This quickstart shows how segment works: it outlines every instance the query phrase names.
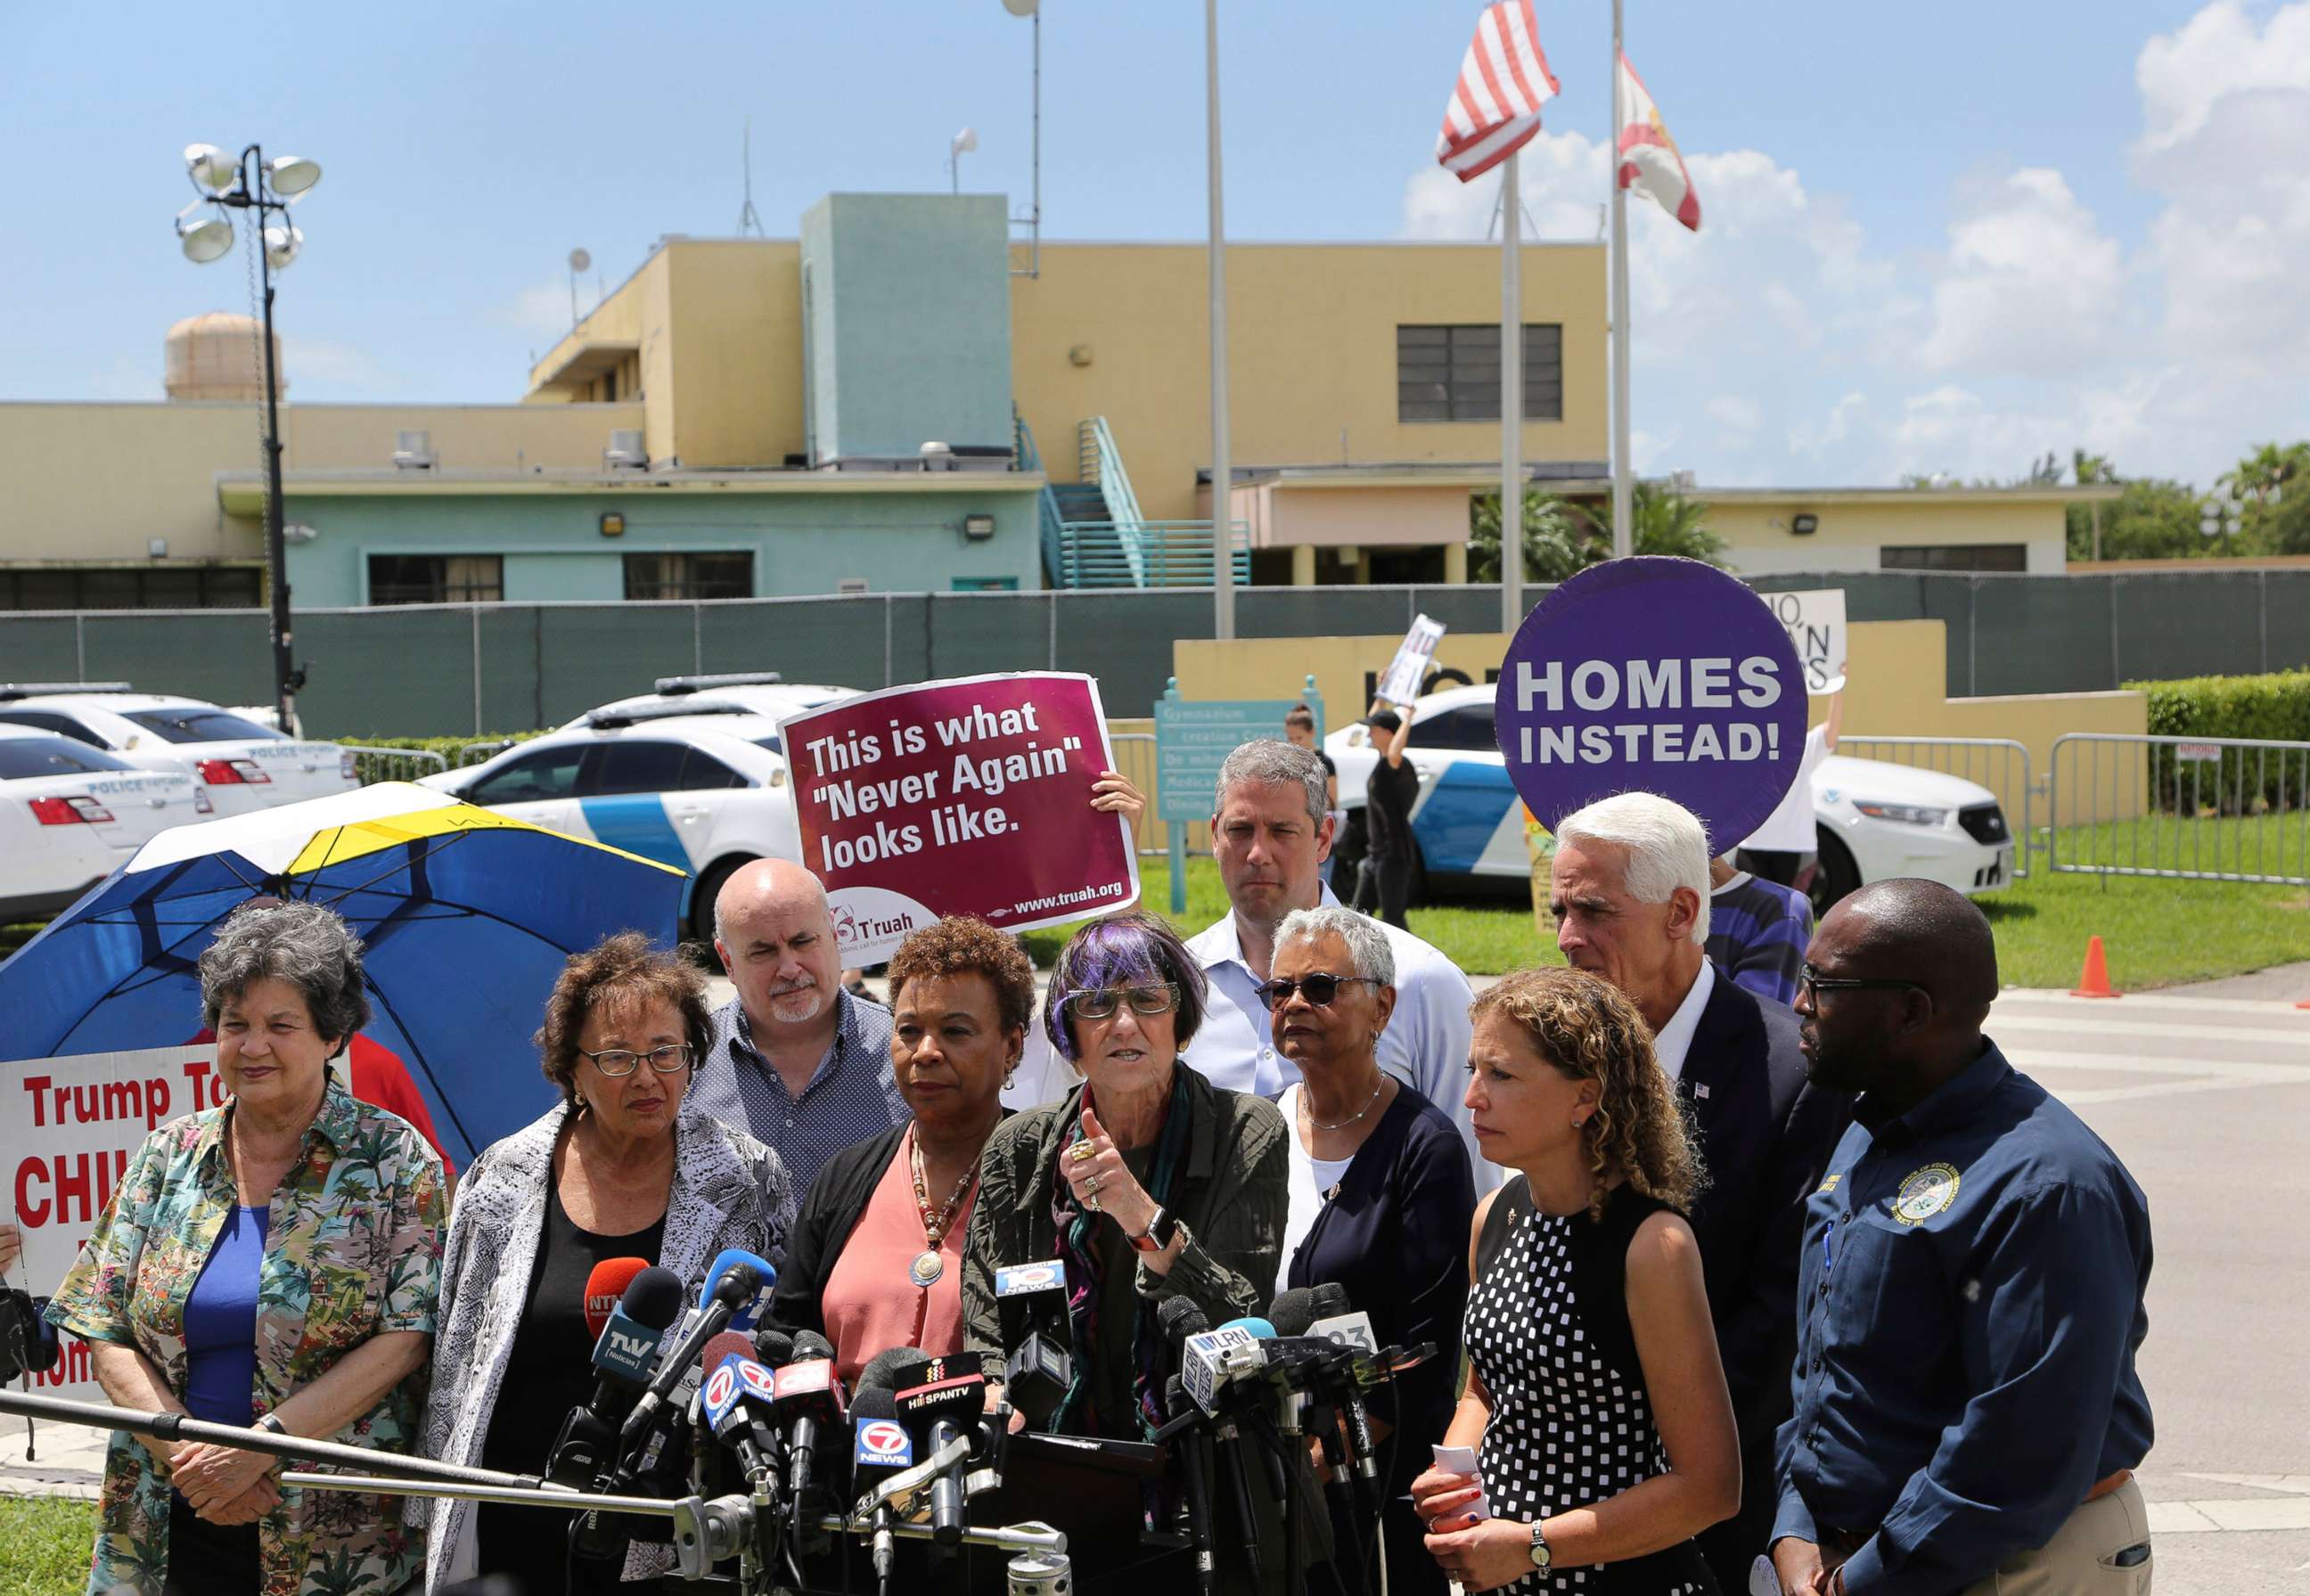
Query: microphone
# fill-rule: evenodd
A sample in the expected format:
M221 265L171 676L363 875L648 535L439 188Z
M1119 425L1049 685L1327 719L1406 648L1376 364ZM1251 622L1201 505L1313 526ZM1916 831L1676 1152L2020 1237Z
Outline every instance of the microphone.
M751 1357L752 1344L744 1337L726 1331L710 1342L707 1354L716 1366L700 1388L706 1423L718 1440L735 1450L750 1486L759 1488L767 1481L775 1495L777 1472L774 1435L761 1420L775 1395L773 1373Z
M1035 1331L1006 1361L1004 1381L1007 1400L1023 1414L1028 1428L1038 1432L1046 1430L1072 1384L1073 1376L1071 1355ZM1171 1297L1166 1302L1185 1302L1182 1297Z
M665 1351L653 1379L620 1430L620 1444L629 1446L649 1427L667 1397L698 1359L707 1341L726 1328L749 1329L768 1306L777 1271L766 1260L740 1249L727 1249L715 1259L701 1289L699 1312L684 1323L682 1332Z
M970 1452L986 1451L988 1444L980 1420L986 1410L986 1380L975 1360L964 1368L958 1360L927 1357L916 1349L900 1348L879 1355L862 1375L862 1383L875 1384L890 1379L899 1418L919 1441L928 1456L935 1457L958 1439L967 1439ZM963 1531L966 1454L933 1476L930 1497L934 1544L945 1548L959 1544Z
M1240 1430L1231 1410L1211 1413L1216 1457L1225 1476L1236 1514L1236 1524L1252 1570L1262 1566L1258 1551L1257 1520L1252 1506L1248 1475L1242 1460ZM1209 1319L1194 1303L1182 1295L1164 1298L1158 1309L1158 1323L1172 1348L1177 1372L1167 1383L1167 1398L1175 1409L1184 1406L1182 1400L1169 1397L1174 1383L1185 1393L1185 1344L1192 1337L1209 1331Z
M773 1419L786 1427L791 1488L796 1517L795 1539L810 1549L823 1549L827 1537L805 1505L811 1488L818 1428L821 1423L841 1423L845 1416L842 1383L836 1377L832 1347L821 1335L805 1331L794 1336L789 1344L790 1358L774 1371ZM767 1332L756 1341L759 1351L764 1340L779 1332Z
M1263 1369L1268 1360L1261 1343L1274 1337L1274 1326L1265 1320L1246 1318L1232 1321L1216 1330L1185 1335L1180 1347L1180 1374L1188 1395L1208 1414L1218 1413L1221 1392L1229 1383Z
M1215 1574L1208 1491L1198 1438L1191 1432L1176 1438L1177 1455L1180 1458L1189 1524L1191 1545L1198 1586L1203 1596L1211 1596ZM1175 1412L1186 1410L1188 1404L1180 1375L1173 1373L1166 1382L1166 1410ZM1185 1300L1177 1297L1167 1299L1166 1307L1172 1301Z
M896 1400L887 1387L864 1384L863 1381L851 1403L851 1416L855 1421L853 1456L855 1487L864 1497L890 1475L913 1464L913 1437L898 1419ZM887 1592L895 1556L890 1509L886 1503L874 1508L872 1558L879 1583Z
M639 1258L621 1258L598 1262L588 1276L583 1298L587 1326L596 1338L592 1359L599 1378L588 1402L570 1411L549 1453L546 1477L555 1483L582 1488L593 1484L612 1462L618 1425L647 1383L650 1366L663 1332L681 1314L682 1292L678 1277Z
M753 1338L754 1357L766 1366L774 1369L791 1361L794 1355L794 1338L784 1331L774 1329L765 1329L757 1332Z

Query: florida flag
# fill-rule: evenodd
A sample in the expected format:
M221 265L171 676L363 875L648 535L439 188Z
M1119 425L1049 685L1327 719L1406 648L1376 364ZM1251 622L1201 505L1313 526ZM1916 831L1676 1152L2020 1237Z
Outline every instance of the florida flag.
M1618 136L1619 186L1649 195L1686 228L1698 232L1700 226L1700 206L1687 169L1654 103L1623 53L1618 57L1624 121Z
M1541 128L1541 106L1559 91L1539 43L1531 0L1499 0L1483 11L1447 107L1437 148L1437 159L1464 183L1472 180L1527 143Z

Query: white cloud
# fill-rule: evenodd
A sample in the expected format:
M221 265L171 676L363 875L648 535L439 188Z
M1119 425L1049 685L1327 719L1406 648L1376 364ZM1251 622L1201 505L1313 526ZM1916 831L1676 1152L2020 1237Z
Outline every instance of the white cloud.
M1933 322L1918 352L1926 368L1937 371L2058 377L2087 368L2106 353L2123 291L2124 271L2120 245L2104 233L2057 170L2029 167L1998 180L1977 178L1961 184L1946 260L1932 291Z
M399 391L404 385L399 377L385 369L367 350L339 341L283 337L280 360L285 378L306 398L378 395ZM315 391L326 388L326 395Z
M537 338L557 343L572 330L570 281L566 277L558 277L524 287L492 314L491 320Z

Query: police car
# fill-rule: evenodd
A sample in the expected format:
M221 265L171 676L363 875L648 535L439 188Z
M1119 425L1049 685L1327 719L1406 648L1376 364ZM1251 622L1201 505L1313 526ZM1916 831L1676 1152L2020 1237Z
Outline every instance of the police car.
M795 831L786 769L774 718L732 699L684 693L665 700L604 707L556 732L515 745L477 766L426 776L422 784L517 819L634 853L690 872L682 909L687 933L703 941L712 935L712 906L725 880L744 863L764 856L795 857Z
M773 721L838 700L861 696L858 690L821 684L787 683L777 672L668 676L655 680L653 692L618 700L588 712L588 716L656 710L677 711L682 704L704 701L735 705ZM569 723L571 729L585 724L587 716ZM779 753L774 733L768 747Z
M1949 774L1830 754L1819 762L1811 779L1819 850L1811 889L1817 912L1865 883L1900 876L1933 880L1969 894L2002 888L2013 879L2013 841L1996 796L1986 789ZM1520 804L1495 740L1493 686L1447 689L1416 703L1405 756L1420 775L1411 825L1416 848L1415 894L1425 880L1463 883L1531 879ZM1340 802L1348 815L1335 880L1347 884L1364 847L1365 784L1378 756L1366 727L1358 724L1332 733L1324 746L1337 766Z
M162 829L203 820L214 811L206 786L187 773L140 770L113 755L55 733L0 724L0 924L44 918L59 912L133 856L141 846Z
M0 684L0 722L56 733L112 754L133 768L184 772L204 787L218 815L239 814L358 788L353 755L334 743L301 741L210 702L185 697L137 692L126 682Z

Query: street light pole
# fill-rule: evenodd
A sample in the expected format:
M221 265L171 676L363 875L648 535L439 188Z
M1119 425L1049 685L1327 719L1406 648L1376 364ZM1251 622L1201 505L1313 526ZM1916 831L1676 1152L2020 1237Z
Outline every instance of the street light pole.
M251 144L242 154L242 189L259 213L256 245L260 271L265 416L265 447L267 484L265 536L270 606L269 621L277 723L283 734L296 735L295 698L303 681L294 664L289 585L285 555L285 523L277 397L278 392L270 256L262 221L267 210L287 208L264 199L265 167L260 145Z
M1236 636L1235 574L1232 559L1231 467L1229 432L1225 265L1217 0L1205 0L1206 27L1211 416L1212 464L1211 483L1214 638L1223 642Z

